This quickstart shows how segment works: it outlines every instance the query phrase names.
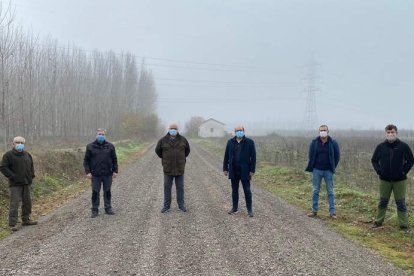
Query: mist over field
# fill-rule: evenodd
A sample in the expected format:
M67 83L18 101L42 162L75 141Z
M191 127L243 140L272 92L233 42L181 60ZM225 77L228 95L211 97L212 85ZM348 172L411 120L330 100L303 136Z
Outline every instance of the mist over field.
M0 152L3 156L0 168L5 177L0 177L0 275L204 275L403 275L414 272L414 215L414 177L410 147L414 149L414 77L414 0L142 0L0 0ZM394 123L399 129L397 137L391 125L385 144L384 126ZM17 219L16 207L22 201L21 223ZM245 192L238 205L239 179ZM99 210L101 182L104 198ZM173 179L176 187L171 199Z
M103 51L113 50L117 53L127 51L136 56L138 64L144 60L152 72L158 97L156 102L158 114L165 123L176 121L182 126L193 116L215 119L225 123L230 130L236 123L242 123L261 133L276 129L292 129L313 128L325 123L336 129L382 129L389 122L406 129L414 128L411 109L414 98L412 72L414 40L413 17L414 3L410 1L385 1L381 0L357 1L277 1L267 0L189 1L137 1L67 0L63 1L43 0L17 0L12 3L16 11L16 21L26 30L30 30L41 37L50 35L64 45L76 45L87 51L97 49Z

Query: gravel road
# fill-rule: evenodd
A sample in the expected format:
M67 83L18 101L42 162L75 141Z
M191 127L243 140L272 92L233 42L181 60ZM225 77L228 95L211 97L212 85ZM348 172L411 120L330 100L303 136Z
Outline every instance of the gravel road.
M304 211L290 205L271 194L253 185L253 206L256 217L248 218L245 209L243 193L241 188L241 212L235 215L228 215L231 199L230 184L221 171L221 162L212 154L192 144L192 151L188 159L185 178L185 194L188 213L178 211L174 195L171 213L160 214L163 197L163 178L161 165L152 148L142 157L120 172L113 185L113 205L116 216L104 215L102 209L98 218L90 219L90 191L40 220L38 226L26 227L0 242L0 275L288 275L407 275L403 271L395 267L371 251L361 247L329 229L319 220L306 217Z

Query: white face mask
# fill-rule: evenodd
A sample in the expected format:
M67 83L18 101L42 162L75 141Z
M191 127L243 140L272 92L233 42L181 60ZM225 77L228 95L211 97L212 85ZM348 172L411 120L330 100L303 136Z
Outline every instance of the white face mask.
M392 142L394 142L397 138L397 134L395 133L387 133L386 136L387 141Z
M320 131L320 133L319 134L321 138L326 138L328 136L328 132L326 131Z

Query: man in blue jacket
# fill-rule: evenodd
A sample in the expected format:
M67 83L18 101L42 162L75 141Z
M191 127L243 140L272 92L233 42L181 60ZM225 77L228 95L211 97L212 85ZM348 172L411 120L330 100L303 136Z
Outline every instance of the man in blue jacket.
M227 213L232 214L238 212L239 188L239 183L241 180L245 196L246 205L249 217L253 217L252 204L252 195L250 187L250 181L255 172L256 162L256 153L254 141L248 138L244 134L244 126L237 126L235 129L235 136L228 140L225 152L223 164L223 169L224 175L231 179L232 191L232 209Z
M312 172L313 193L312 198L312 211L307 215L310 217L316 217L318 210L319 193L320 191L322 179L326 180L325 181L329 205L329 213L331 218L335 219L336 217L334 193L334 173L340 159L340 150L337 142L329 136L329 130L327 125L321 125L319 128L319 136L312 141L309 148L309 162L305 171Z

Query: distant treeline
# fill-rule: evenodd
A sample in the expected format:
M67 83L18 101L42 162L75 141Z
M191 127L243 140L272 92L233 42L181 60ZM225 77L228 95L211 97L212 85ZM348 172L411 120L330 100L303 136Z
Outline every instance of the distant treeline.
M94 51L86 51L74 46L60 46L57 41L50 38L40 40L35 35L23 32L13 21L13 14L3 6L0 11L0 133L5 143L9 143L11 138L16 135L22 135L33 141L45 137L77 137L91 135L96 127L103 127L114 133L127 133L125 126L133 127L135 133L141 129L150 130L158 130L157 126L147 124L158 124L158 118L155 113L155 106L157 96L151 71L145 68L144 61L138 71L136 58L131 53L121 53ZM131 126L131 120L135 125Z

